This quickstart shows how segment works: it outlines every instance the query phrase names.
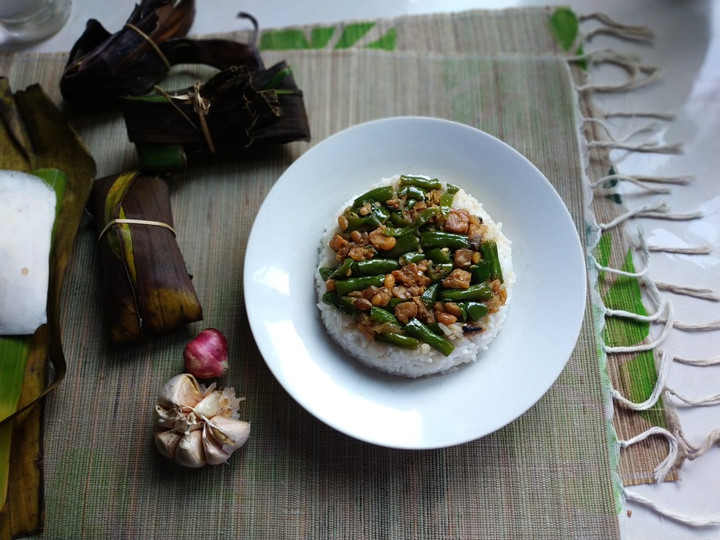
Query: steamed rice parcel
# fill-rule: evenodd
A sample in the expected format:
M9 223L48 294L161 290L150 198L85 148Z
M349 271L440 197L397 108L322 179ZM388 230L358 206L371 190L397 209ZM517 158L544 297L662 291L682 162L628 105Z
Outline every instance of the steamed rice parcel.
M422 175L398 175L381 181L343 206L334 225L327 229L321 241L316 283L322 320L332 338L350 354L368 366L390 373L411 377L442 373L461 364L474 361L500 330L509 304L514 276L512 268L510 241L501 233L501 224L494 222L478 200L454 185Z

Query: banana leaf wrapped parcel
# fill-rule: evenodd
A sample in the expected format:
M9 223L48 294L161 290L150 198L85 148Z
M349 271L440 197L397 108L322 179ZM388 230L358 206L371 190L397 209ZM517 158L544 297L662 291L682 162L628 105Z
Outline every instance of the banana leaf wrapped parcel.
M60 82L60 90L67 101L103 99L109 96L130 93L144 93L165 75L170 67L159 47L169 40L186 35L192 25L195 15L195 0L144 0L135 6L124 26L118 31L111 34L96 19L88 19L84 32L72 47L66 67Z
M105 309L110 328L110 339L116 343L127 343L168 331L202 319L202 309L175 237L169 194L169 174L150 174L137 170L110 176L96 180L90 198L89 205L97 230L102 267Z
M151 167L153 163L169 164L171 160L157 158L175 153L177 167L183 167L186 160L201 154L211 154L236 156L250 146L283 144L295 141L306 141L310 139L310 130L302 92L297 86L290 67L283 60L270 68L253 71L244 66L232 66L220 71L203 84L197 82L192 86L178 91L166 92L156 87L156 92L142 96L127 96L120 100L129 139L135 144L143 166Z
M167 75L172 66L180 64L201 64L221 69L234 65L243 65L252 70L257 70L263 67L254 39L257 34L257 22L250 14L240 13L237 17L250 19L254 27L253 41L247 44L225 39L191 39L186 36L192 25L196 11L195 0L142 0L133 10L123 27L111 34L99 21L91 18L87 21L85 30L72 47L60 83L60 90L65 100L86 105L90 103L103 105L121 96L146 94Z

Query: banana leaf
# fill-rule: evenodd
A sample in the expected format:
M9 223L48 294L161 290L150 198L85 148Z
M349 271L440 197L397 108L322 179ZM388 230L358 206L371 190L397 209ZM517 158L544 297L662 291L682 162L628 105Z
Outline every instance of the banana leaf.
M93 215L99 238L106 314L109 323L111 340L116 343L127 343L168 331L202 319L202 309L176 240L169 197L168 175L149 174L139 171L130 171L96 180L90 198L89 207Z
M0 161L0 168L27 172L39 169L57 169L36 172L56 189L58 201L50 258L50 275L47 308L48 321L31 336L0 338L0 361L3 371L0 375L0 397L5 407L0 413L0 470L8 487L0 495L0 539L36 532L42 526L42 474L41 465L42 449L41 432L42 411L39 401L59 385L66 371L60 324L60 303L63 281L80 221L89 195L96 169L94 160L60 111L39 85L33 85L24 90L13 93L6 78L0 78ZM47 384L48 360L54 365L54 379Z
M250 146L263 145L277 145L310 138L310 130L301 90L297 87L290 67L283 61L266 70L250 71L241 66L233 66L216 74L205 83L174 92L157 92L143 96L123 98L121 104L129 139L135 144L144 167L151 167L168 162L158 155L165 149L180 148L183 158L177 160L179 166L196 155L234 155ZM149 154L154 155L155 164L145 157Z
M252 70L261 69L262 63L254 42L246 44L228 40L214 39L196 40L184 38L193 23L195 12L195 0L144 0L136 6L124 26L115 33L108 32L98 20L88 19L84 32L74 44L60 82L60 89L65 101L81 103L84 107L90 104L107 104L119 96L147 94L153 86L165 77L171 67L178 64L202 64L221 69L240 64ZM249 14L239 13L239 17L251 19L257 36L257 21Z

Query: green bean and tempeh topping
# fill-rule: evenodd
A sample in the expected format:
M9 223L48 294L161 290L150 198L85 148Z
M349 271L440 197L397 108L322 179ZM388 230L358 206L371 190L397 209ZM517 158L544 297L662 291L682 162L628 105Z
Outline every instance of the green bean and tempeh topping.
M453 199L460 189L435 179L402 175L397 189L391 185L375 188L359 196L338 218L339 230L328 244L335 253L336 264L319 270L327 288L322 301L355 318L359 330L377 342L413 350L424 343L448 356L455 346L444 330L458 325L466 332L483 331L485 318L503 306L507 298L496 242L486 237L488 230L480 218L463 209L452 208Z

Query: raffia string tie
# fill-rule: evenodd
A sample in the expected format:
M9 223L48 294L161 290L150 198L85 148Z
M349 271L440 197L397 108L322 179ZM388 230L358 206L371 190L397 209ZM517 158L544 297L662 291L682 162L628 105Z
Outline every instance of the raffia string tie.
M175 102L176 100L180 102L191 102L194 110L198 116L201 130L211 153L215 153L216 151L214 144L206 119L212 102L200 95L200 82L196 81L192 89L186 94L176 95L170 94L157 85L153 88L158 92L164 96L167 100L178 112L182 116L192 125L194 129L198 129L195 123Z
M215 147L206 120L211 104L209 100L201 96L200 91L200 81L195 81L194 88L190 95L193 101L193 107L199 118L201 124L202 130L211 153L215 153Z
M112 220L107 223L98 236L98 241L100 241L108 230L112 227L118 224L131 224L152 226L165 228L171 232L176 237L176 232L173 227L172 227L166 223L158 221L137 219L126 219L118 218Z
M168 69L170 69L171 65L169 61L160 48L152 39L152 38L135 25L131 23L127 22L124 26L132 30L142 37L153 49L161 59Z

